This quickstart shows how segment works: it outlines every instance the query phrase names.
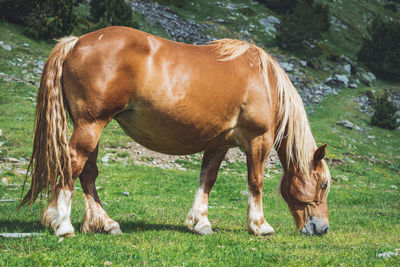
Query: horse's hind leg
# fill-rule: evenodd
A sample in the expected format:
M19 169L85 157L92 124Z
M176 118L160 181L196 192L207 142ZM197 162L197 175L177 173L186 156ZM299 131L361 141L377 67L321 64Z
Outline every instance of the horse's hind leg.
M95 185L95 181L98 175L98 169L96 161L98 152L98 145L96 150L90 154L82 172L80 176L79 176L84 193L86 205L85 218L82 223L81 230L83 232L101 232L103 231L112 234L122 234L119 224L110 218L105 211L100 201Z
M189 212L186 219L186 223L190 230L200 234L212 234L211 224L208 219L207 215L208 211L208 200L209 194L216 180L219 168L224 157L228 150L215 149L204 152L200 176L200 185L196 193L194 201L192 207Z
M100 134L107 122L102 121L90 122L84 122L80 121L78 126L75 125L74 131L70 141L69 147L71 159L72 175L72 180L64 184L59 183L56 187L55 192L52 192L52 195L47 207L42 214L42 223L47 226L51 226L57 236L74 236L74 229L70 221L71 203L74 190L74 184L76 179L81 173L89 155L96 150L97 145Z
M248 231L255 235L264 235L273 234L274 230L267 222L264 217L262 201L262 193L264 173L265 163L273 144L273 140L271 136L267 134L253 138L243 147L245 151L247 160L248 176L249 198L248 202L247 221Z

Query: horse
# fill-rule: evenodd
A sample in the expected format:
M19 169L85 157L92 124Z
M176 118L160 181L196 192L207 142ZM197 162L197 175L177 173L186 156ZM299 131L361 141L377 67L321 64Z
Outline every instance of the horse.
M209 194L216 180L220 165L229 149L233 147L241 147L246 156L249 194L247 213L247 226L249 234L260 235L272 235L275 229L265 220L262 204L262 192L265 162L273 146L276 150L283 167L280 191L290 210L301 233L321 235L326 234L329 228L327 198L331 176L327 165L324 160L326 144L318 148L312 135L302 100L285 72L269 54L255 44L233 39L224 39L213 41L205 45L191 45L168 40L128 27L113 26L89 33L79 37L70 36L60 39L52 51L44 67L38 92L35 120L36 125L32 155L28 169L31 173L31 185L19 206L32 205L41 193L47 189L49 201L41 216L41 223L53 229L56 236L74 236L74 229L70 221L71 204L75 181L79 177L83 189L86 205L85 216L81 228L82 232L106 232L110 234L122 234L119 224L108 216L102 205L94 184L99 173L96 161L98 154L100 133L112 119L116 120L127 135L149 149L166 154L185 155L204 151L200 175L200 183L185 222L190 230L199 234L209 234L213 233L207 214ZM67 136L68 116L73 124L73 132L69 142Z

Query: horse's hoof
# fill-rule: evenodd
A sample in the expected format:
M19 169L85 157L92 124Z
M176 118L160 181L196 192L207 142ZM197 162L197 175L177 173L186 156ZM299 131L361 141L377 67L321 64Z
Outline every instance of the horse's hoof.
M274 233L274 228L271 226L266 222L259 226L253 225L255 224L250 225L248 229L249 233L258 236L262 236L273 235Z
M114 227L116 228L112 228L109 232L108 230L108 234L115 235L120 235L124 233L120 230L119 226L118 228Z
M209 235L213 234L213 232L211 226L205 226L198 231L195 231L201 235Z
M274 228L267 223L265 223L260 226L260 235L273 235L274 233Z
M210 224L209 223L209 222L200 222L196 224L193 230L194 232L199 234L202 235L208 235L213 234L213 232Z

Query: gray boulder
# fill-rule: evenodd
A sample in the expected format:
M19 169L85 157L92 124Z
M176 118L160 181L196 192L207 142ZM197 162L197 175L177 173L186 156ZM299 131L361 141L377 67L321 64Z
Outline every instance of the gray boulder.
M351 122L347 120L343 120L345 121L339 121L335 123L338 125L340 125L348 129L352 129L354 128L354 124Z
M274 34L276 31L275 25L278 24L280 24L280 19L274 16L271 15L266 18L263 18L259 20L259 22L262 26L266 27L265 28L266 33L270 34Z
M336 74L335 75L328 78L324 83L328 85L340 87L348 87L349 84L349 80L347 76L346 75Z

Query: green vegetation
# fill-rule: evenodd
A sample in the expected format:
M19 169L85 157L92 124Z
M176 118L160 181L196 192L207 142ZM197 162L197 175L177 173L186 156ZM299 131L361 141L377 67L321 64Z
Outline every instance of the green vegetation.
M209 217L216 233L210 236L201 236L190 233L183 223L198 185L199 163L197 155L186 161L187 171L167 170L136 165L129 158L126 165L119 162L99 163L100 175L97 184L100 196L109 215L120 223L124 235L118 236L83 234L79 233L79 227L84 215L84 204L81 186L77 181L71 217L77 236L61 242L40 224L40 212L46 203L36 203L29 212L25 210L15 211L19 202L0 202L0 232L38 232L44 235L28 238L10 239L0 238L0 265L10 266L71 265L98 266L110 262L115 266L138 265L196 266L201 265L225 266L290 265L362 265L395 266L400 264L400 257L376 258L376 254L400 248L400 204L399 200L400 176L400 132L373 127L369 130L369 117L359 111L354 100L365 92L367 88L344 90L338 95L326 98L310 117L313 134L319 144L328 143L327 153L333 178L329 198L331 232L325 236L301 236L296 230L291 216L284 201L276 195L280 176L280 169L270 170L271 178L264 180L264 209L267 220L277 230L273 237L253 237L246 232L246 218L247 196L241 192L247 189L245 164L228 163L221 171L210 198ZM51 48L49 44L31 40L22 34L22 28L2 22L0 26L0 39L13 47L11 51L0 48L0 127L2 131L0 151L0 199L19 199L27 163L13 164L9 158L28 158L31 154L36 87L30 84L38 81L38 76L30 76L35 67L35 60L45 60ZM115 148L124 145L130 140L113 121L102 134L99 159L104 156L107 148ZM334 123L346 119L355 122L362 130L348 130ZM384 88L399 86L381 82L374 90L382 93ZM127 197L123 195L125 191L131 194ZM118 157L127 157L123 152Z
M327 31L329 28L329 8L320 4L314 4L314 0L299 0L294 8L293 13L283 16L281 23L277 28L277 39L281 47L293 49L301 49L310 52L314 48L316 43L321 40L322 36L321 33Z
M115 25L133 27L138 27L137 23L133 20L132 11L129 5L123 0L114 0L110 1L98 0L92 0L90 3L90 13L95 25L88 30L100 29L109 26Z
M76 22L76 17L73 12L73 8L75 4L75 0L26 0L0 0L2 8L0 15L0 18L3 18L11 22L26 26L25 31L26 34L34 38L51 39L57 37L61 37L65 35L70 34L74 27Z
M280 14L284 14L284 15L288 14L292 14L298 2L298 0L258 0L256 1L264 5L270 9Z
M380 127L385 128L390 130L394 130L397 126L396 118L395 114L396 110L396 106L394 105L393 101L390 100L389 95L387 91L385 91L385 92L382 96L378 98L375 104L374 109L375 110L374 114L371 118L371 124Z
M400 81L400 23L399 21L383 21L381 17L376 17L373 22L369 30L372 39L366 38L363 40L363 44L358 54L359 59L367 64L372 71L387 79Z

